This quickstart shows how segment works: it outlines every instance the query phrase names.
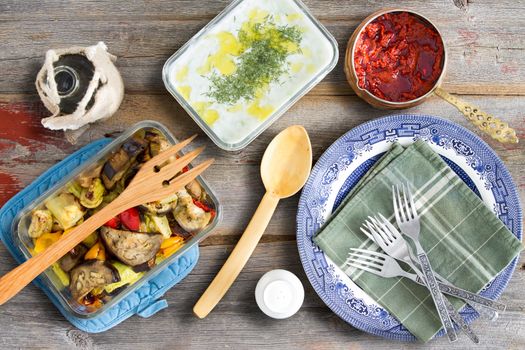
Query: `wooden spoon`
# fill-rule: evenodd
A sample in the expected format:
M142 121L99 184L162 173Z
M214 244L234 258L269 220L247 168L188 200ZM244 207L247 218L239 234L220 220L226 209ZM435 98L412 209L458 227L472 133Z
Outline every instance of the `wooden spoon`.
M116 215L130 208L146 203L163 199L184 187L194 179L213 163L213 159L207 160L179 176L173 177L202 152L202 147L186 154L175 161L165 164L171 157L177 154L180 150L191 142L196 137L194 136L167 149L144 164L140 169L126 188L117 198L41 253L31 258L0 278L0 306L8 301L35 278L85 239L94 231Z
M263 197L254 215L236 246L215 278L195 305L193 311L200 318L206 317L222 298L237 277L251 255L265 230L273 214L280 199L290 197L299 191L304 185L309 176L312 164L312 153L310 141L306 130L301 126L295 126L289 127L281 132L271 141L264 154L261 165L261 176L267 192Z

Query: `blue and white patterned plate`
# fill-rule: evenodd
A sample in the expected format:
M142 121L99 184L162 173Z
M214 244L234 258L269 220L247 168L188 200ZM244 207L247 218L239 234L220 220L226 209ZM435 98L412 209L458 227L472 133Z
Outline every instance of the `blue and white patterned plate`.
M384 309L354 283L313 243L312 238L328 217L350 190L370 168L396 141L406 146L418 139L424 140L442 157L470 188L474 190L520 240L522 235L522 212L516 188L507 169L492 149L480 138L463 127L441 118L423 115L394 115L367 122L349 131L328 148L315 165L301 195L297 217L297 242L301 260L311 284L323 301L340 317L355 327L367 332L390 339L412 341L416 338ZM485 287L481 294L490 298L498 298L505 288L517 264L518 257ZM461 312L467 322L472 322L479 315L467 305Z

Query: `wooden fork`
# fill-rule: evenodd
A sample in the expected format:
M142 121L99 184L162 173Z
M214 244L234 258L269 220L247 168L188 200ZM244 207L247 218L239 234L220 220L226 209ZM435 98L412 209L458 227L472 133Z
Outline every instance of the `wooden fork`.
M204 146L190 152L170 163L163 164L192 141L197 136L195 135L165 150L144 164L140 169L126 188L117 198L41 253L31 258L0 278L0 306L8 301L34 279L85 239L93 232L116 215L130 208L146 203L160 200L172 194L186 185L194 179L210 166L214 160L210 159L205 161L176 177L180 171L203 151Z

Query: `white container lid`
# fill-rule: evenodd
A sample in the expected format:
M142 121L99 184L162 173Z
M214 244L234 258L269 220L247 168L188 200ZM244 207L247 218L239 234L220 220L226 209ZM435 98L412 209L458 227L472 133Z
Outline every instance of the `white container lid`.
M270 317L277 319L282 319L290 317L296 313L300 308L304 299L304 289L300 280L292 273L286 270L277 269L265 273L258 282L255 291L255 296L257 304L262 311Z

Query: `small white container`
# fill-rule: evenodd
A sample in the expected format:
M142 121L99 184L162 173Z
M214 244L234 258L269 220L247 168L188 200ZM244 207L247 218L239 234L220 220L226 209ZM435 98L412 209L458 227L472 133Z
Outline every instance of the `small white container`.
M255 296L257 304L262 311L270 317L277 319L282 319L290 317L296 313L300 308L304 299L304 289L302 284L296 275L286 270L276 269L265 273L258 282L255 291Z

